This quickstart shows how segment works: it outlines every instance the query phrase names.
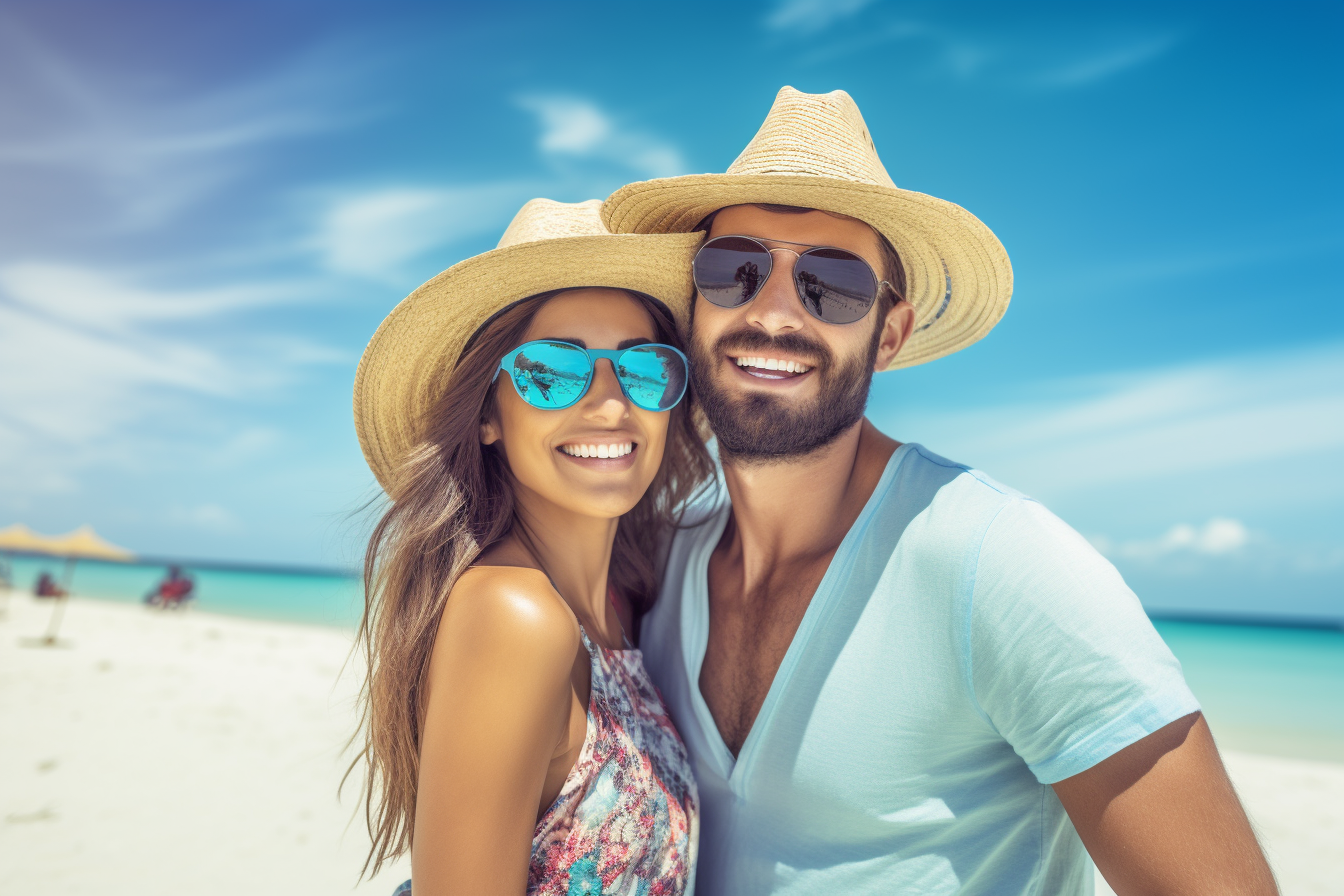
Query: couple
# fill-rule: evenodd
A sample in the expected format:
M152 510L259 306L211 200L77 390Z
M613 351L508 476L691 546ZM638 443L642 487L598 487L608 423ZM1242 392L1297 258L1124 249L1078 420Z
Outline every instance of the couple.
M1273 880L1178 665L1115 570L1078 535L1038 504L976 471L879 432L863 416L872 374L937 359L981 339L1004 313L1012 290L1008 257L991 231L959 206L892 185L851 97L782 90L757 135L726 173L632 183L601 203L528 202L495 249L451 267L396 306L370 341L356 377L355 418L363 452L392 502L368 544L363 642L370 661L363 706L373 867L410 849L415 896L442 894L893 894L1078 894L1092 892L1089 853L1118 894L1275 893ZM712 431L720 467L705 448Z

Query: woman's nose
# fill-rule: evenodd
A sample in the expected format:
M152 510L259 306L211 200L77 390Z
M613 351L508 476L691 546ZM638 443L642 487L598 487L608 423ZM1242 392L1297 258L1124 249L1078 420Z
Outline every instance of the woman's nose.
M627 402L615 372L614 361L603 358L598 360L594 367L592 380L584 400L586 416L621 419L628 413Z

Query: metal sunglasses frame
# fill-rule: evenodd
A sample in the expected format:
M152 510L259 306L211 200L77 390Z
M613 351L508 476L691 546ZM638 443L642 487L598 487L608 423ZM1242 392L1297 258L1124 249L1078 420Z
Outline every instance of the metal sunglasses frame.
M759 246L769 260L769 266L756 289L747 300L736 305L727 306L712 302L706 295L706 300L719 307L740 308L751 303L764 287L773 272L773 251L784 251L792 253L799 260L817 250L833 250L846 253L866 267L875 284L874 294L865 313L854 320L841 323L827 320L821 317L809 306L801 284L794 282L795 292L806 311L817 320L830 325L843 326L863 321L876 303L883 287L896 290L889 281L879 280L871 264L856 253L842 247L809 244L774 239L770 241L806 246L806 250L800 253L795 250L784 247L769 248L760 238L742 234L721 234L708 241L697 250L696 257L717 240L730 238L746 240ZM691 270L694 278L694 262ZM698 281L695 288L700 291Z
M553 407L539 407L530 402L519 393L519 397L531 406L541 410L563 410L577 404L587 393L591 387L598 359L609 360L624 397L638 408L658 413L672 411L685 396L689 379L689 359L679 348L663 343L643 343L623 349L607 350L589 349L564 340L530 340L509 352L501 358L492 381L497 381L500 371L506 373L517 392L517 384L513 377L512 367L518 355L530 346L539 345L564 346L586 354L589 359L589 367L583 387L571 402ZM618 359L629 352L652 347L667 349L676 354L682 361L684 372L681 389L675 401L666 408L648 408L633 398L621 376Z

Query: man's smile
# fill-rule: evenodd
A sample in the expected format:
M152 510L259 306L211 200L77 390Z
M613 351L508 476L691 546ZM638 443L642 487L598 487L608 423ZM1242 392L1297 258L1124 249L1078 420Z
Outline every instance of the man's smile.
M737 366L742 373L756 379L774 380L797 379L812 371L814 367L801 361L768 355L744 355L737 356L730 355L729 360Z

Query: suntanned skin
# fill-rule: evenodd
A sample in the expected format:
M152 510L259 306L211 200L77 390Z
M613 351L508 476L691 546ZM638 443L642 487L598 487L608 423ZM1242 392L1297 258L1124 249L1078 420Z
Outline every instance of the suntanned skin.
M735 755L740 752L796 630L833 555L872 493L897 443L864 419L815 454L778 463L742 465L725 458L724 472L733 514L708 564L710 629L699 685L725 743ZM1118 895L1277 894L1271 873L1225 771L1203 717L1198 713L1169 725L1053 788L1097 865ZM793 255L776 251L773 274L753 300L740 308L724 309L696 296L692 339L713 346L720 335L750 326L773 336L792 331L825 343L838 361L865 350L877 324L871 317L851 325L828 325L810 316L800 303L790 278ZM865 223L820 212L785 214L745 205L724 209L715 217L710 235L739 234L757 237L769 246L796 249L798 244L839 246L859 254L882 273L875 235ZM769 381L750 377L729 357L720 357L710 373L730 390L772 390L801 402L815 395L816 377ZM881 372L913 332L913 312L903 301L886 316L875 366ZM810 358L771 354L809 364Z
M644 411L625 400L609 362L601 361L588 393L573 407L558 411L536 410L522 401L503 374L498 391L498 414L482 427L481 442L502 446L514 478L518 514L526 531L491 547L453 586L437 633L429 670L427 707L422 738L412 856L415 895L525 893L532 837L537 822L557 797L585 742L591 661L580 640L579 623L598 644L619 649L630 621L607 599L607 575L618 518L642 497L661 463L669 414ZM560 294L540 309L523 341L552 337L608 349L654 340L654 328L644 308L617 290L581 289ZM561 444L635 443L630 463L585 464L558 452Z

